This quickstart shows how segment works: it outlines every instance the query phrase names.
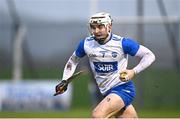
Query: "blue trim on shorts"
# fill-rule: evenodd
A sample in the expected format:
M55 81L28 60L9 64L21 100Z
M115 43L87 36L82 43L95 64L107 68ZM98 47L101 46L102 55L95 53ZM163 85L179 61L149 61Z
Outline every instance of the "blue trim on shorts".
M131 104L136 94L135 91L135 87L133 81L130 81L124 84L120 85L119 85L115 87L112 88L106 92L105 96L110 95L108 94L114 93L121 97L123 99L125 106L126 107Z

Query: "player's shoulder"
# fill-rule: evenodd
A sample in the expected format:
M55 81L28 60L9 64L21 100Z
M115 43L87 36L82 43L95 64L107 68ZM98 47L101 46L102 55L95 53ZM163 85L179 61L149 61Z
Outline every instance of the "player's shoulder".
M90 41L94 41L94 40L93 36L89 36L85 38L85 41L90 42Z
M83 44L83 45L90 41L93 41L94 40L93 37L89 36L90 37L86 37L80 40L79 44Z
M93 43L94 45L94 41L95 41L93 37L91 36L87 36L89 37L85 37L83 41L83 44L86 48L88 45L88 47L92 45Z
M122 40L123 44L129 45L136 44L140 44L137 42L138 41L132 38L123 38Z
M122 41L123 37L120 36L115 34L112 34L112 38L110 38L114 41Z

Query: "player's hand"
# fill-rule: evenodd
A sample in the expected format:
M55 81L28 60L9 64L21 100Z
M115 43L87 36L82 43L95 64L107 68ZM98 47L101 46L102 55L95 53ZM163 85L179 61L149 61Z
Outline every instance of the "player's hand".
M124 82L126 82L130 80L134 77L135 73L134 70L125 70L121 72L120 73L120 80Z
M68 82L66 80L62 80L55 88L56 93L53 95L55 96L59 94L60 94L64 93L67 89L68 85Z

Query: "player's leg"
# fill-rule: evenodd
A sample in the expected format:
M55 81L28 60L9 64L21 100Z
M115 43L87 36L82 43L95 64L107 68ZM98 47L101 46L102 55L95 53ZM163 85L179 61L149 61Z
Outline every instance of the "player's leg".
M117 86L111 89L106 93L110 95L108 95L100 102L94 110L92 114L93 117L97 118L101 117L102 118L106 118L110 117L114 115L118 112L124 107L126 107L131 104L134 98L135 94L135 89L134 85L132 81L129 82L122 85Z
M130 105L125 108L124 108L117 113L116 113L115 117L118 118L138 118L137 112L136 111L132 104Z
M125 106L124 102L121 97L114 93L110 93L112 94L107 95L96 107L93 111L92 113L92 117L95 118L106 118L111 117L111 116L116 114L118 112Z

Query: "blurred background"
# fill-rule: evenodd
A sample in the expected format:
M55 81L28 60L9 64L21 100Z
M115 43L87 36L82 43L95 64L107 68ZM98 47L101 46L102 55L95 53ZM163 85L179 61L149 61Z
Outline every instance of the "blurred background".
M89 35L88 26L89 17L96 12L109 12L113 19L113 32L118 35L132 38L151 49L156 56L156 61L152 66L135 77L134 81L137 88L137 95L135 99L134 104L141 117L169 117L180 117L180 95L179 91L180 77L180 0L0 0L0 112L0 117L90 117L91 109L102 99L96 87L87 62L87 58L82 58L77 70L87 69L87 72L78 77L70 86L67 92L61 96L53 97L54 89L55 86L61 78L64 66L69 57L77 46L80 40ZM139 62L130 56L129 67L130 69Z

